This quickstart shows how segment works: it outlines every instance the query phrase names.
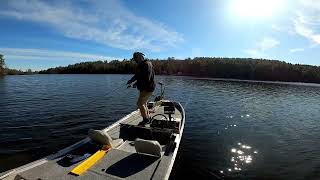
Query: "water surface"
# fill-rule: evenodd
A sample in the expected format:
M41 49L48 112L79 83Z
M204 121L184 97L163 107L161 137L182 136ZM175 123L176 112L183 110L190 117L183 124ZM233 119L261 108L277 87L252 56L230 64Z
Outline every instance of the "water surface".
M185 106L187 119L182 141L171 179L199 178L203 179L320 179L320 144L318 143L320 135L320 127L318 122L320 118L320 87L306 84L294 84L251 82L238 82L218 81L207 79L197 79L185 77L157 76L157 80L162 81L166 84L166 97L180 102ZM134 89L126 89L125 83L131 77L127 75L35 75L33 76L6 76L0 80L0 172L16 167L57 151L85 137L89 128L101 128L109 125L125 115L136 109L135 103L138 92Z

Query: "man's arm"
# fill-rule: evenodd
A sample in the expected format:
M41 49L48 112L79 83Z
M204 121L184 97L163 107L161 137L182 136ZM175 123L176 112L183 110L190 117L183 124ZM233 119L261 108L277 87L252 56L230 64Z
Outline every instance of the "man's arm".
M131 84L133 82L137 80L137 75L135 74L127 83L127 84Z

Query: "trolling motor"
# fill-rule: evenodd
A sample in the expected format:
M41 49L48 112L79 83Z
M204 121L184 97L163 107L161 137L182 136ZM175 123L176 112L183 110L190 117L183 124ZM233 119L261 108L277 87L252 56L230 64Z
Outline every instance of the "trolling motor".
M154 101L156 102L164 99L164 95L165 87L163 83L162 82L158 82L159 85L161 86L160 91L160 96L157 96Z
M164 106L164 114L167 114L169 117L169 119L165 116L161 114L157 114L159 115L162 115L166 120L171 121L172 119L172 114L176 113L175 112L175 107L173 103L171 102L161 102L161 106ZM154 101L154 102L158 102L164 99L164 95L165 87L163 83L161 82L157 83L161 86L160 91L160 96L157 96Z

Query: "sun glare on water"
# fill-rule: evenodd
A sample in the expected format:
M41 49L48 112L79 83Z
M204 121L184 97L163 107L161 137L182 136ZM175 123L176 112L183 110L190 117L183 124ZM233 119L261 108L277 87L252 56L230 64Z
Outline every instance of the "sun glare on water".
M266 19L274 17L278 14L285 8L286 4L285 0L232 0L231 2L230 0L230 5L231 11L234 16L246 19Z

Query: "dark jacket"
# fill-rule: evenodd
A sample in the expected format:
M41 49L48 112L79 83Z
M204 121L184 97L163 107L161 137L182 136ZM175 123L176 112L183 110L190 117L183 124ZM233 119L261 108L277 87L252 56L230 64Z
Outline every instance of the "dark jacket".
M138 64L137 70L135 74L131 79L130 81L132 82L136 80L137 81L136 85L137 85L138 90L142 90L150 92L153 92L155 88L154 75L155 75L152 63L150 61L146 60L145 60Z

